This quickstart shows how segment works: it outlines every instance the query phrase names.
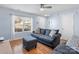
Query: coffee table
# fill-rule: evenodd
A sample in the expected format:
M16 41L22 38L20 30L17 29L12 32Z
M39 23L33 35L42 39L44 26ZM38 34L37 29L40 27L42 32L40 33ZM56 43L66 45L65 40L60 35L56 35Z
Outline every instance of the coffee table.
M36 48L37 44L37 42L36 38L35 38L31 36L27 36L29 37L24 37L23 40L23 48L27 49L25 50L30 50L34 48Z

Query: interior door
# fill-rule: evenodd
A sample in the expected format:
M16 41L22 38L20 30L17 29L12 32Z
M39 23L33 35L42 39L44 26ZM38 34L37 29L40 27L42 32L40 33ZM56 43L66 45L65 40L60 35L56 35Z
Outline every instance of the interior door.
M62 30L62 39L68 40L72 38L73 32L73 14L71 13L67 13L69 14L65 14L61 15L61 22L62 26L61 24L62 28L61 26Z

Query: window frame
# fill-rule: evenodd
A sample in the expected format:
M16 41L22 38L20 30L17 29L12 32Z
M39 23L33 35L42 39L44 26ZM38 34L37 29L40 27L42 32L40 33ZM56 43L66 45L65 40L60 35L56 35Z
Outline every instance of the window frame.
M13 19L13 32L17 33L28 32L32 32L33 26L33 24L32 17L29 17L25 16L27 17L19 16L15 16L14 14ZM29 31L24 31L24 23L25 19L23 19L22 18L23 24L22 31L21 32L15 31L15 29L16 25L15 27L15 22L16 18L15 20L16 17L26 18L26 19L29 18L30 20L30 22L31 26L30 24L31 28Z

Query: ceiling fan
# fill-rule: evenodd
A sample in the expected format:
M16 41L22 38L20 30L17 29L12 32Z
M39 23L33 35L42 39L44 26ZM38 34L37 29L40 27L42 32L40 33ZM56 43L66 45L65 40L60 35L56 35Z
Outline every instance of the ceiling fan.
M52 8L52 5L46 4L40 4L40 11L44 11ZM46 16L50 16L47 14L43 15Z
M48 4L40 4L40 8L47 9L53 8L52 7L52 6Z

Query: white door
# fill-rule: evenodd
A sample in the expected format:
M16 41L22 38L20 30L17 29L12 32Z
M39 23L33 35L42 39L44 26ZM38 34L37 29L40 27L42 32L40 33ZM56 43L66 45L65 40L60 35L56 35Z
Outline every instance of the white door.
M62 14L61 17L61 27L62 31L61 29L62 35L62 39L68 40L72 38L73 32L73 14L71 13L67 13L69 14Z

